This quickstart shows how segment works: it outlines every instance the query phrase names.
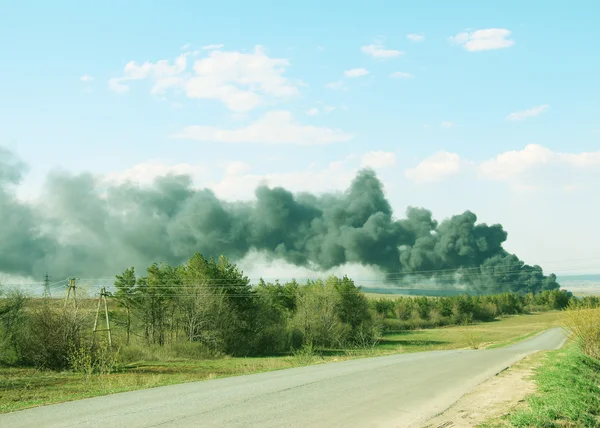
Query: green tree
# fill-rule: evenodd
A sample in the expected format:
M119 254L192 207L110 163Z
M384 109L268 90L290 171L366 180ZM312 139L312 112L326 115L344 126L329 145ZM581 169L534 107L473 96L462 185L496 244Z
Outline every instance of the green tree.
M145 335L147 342L155 344L164 345L166 341L166 329L173 333L175 328L174 323L174 302L180 288L181 282L179 275L179 269L173 267L168 264L163 264L153 263L147 270L147 276L137 279L137 288L138 295L136 308L140 313L140 317L144 325Z
M336 303L336 309L339 317L342 322L349 324L353 331L359 328L364 322L372 320L369 310L368 302L365 296L361 291L360 288L355 285L353 281L346 276L341 279L335 277L331 277L327 280L328 284L331 283L337 292L339 297Z
M120 307L125 308L126 312L126 344L130 343L131 324L132 316L132 311L135 304L137 292L136 287L137 282L134 268L130 267L121 274L116 276L114 284L117 289L114 295Z

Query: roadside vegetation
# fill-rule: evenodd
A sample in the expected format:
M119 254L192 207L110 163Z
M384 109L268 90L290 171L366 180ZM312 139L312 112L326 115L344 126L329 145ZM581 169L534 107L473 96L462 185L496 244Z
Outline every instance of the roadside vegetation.
M547 290L534 294L505 293L491 296L411 297L368 299L349 277L331 277L318 281L275 283L261 281L254 287L238 268L223 257L215 261L196 254L182 266L152 264L141 277L131 267L115 277L116 292L109 298L110 346L102 314L95 323L97 299L80 297L76 300L32 299L16 291L8 291L0 301L0 413L37 405L154 386L280 369L357 357L438 349L481 348L509 343L538 332L557 322L559 310L575 302L570 294L561 290ZM94 324L100 329L92 334Z
M492 421L481 425L488 428L509 426L518 427L600 427L600 309L598 297L590 297L577 302L572 302L566 311L561 313L561 320L571 332L571 339L566 346L558 350L546 353L540 365L535 368L534 380L538 391L528 399L526 405L513 410L500 420Z

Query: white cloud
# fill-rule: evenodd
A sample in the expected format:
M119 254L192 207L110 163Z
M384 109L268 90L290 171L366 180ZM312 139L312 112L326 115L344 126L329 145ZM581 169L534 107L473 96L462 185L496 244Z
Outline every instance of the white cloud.
M344 75L351 78L363 76L369 74L368 70L364 68L354 68L356 69L352 69L344 71Z
M525 119L529 117L533 117L537 116L541 114L549 108L549 105L542 105L525 110L511 113L507 116L507 120L516 121L520 121Z
M328 83L324 86L327 88L337 90L347 90L342 80L338 80L340 81L336 81Z
M208 171L206 168L200 165L195 165L187 163L182 163L169 165L161 161L151 161L149 162L141 163L123 171L110 173L105 176L105 180L112 184L122 184L128 182L133 182L138 184L147 185L151 184L155 178L170 175L189 175L195 178L198 178L206 175Z
M404 54L404 52L397 50L389 49L385 49L379 41L378 43L367 45L361 47L361 51L366 54L370 55L376 58L392 58Z
M83 82L90 82L94 80L94 77L89 75L83 75L85 76L81 76L80 79Z
M268 57L261 46L256 46L253 52L247 53L232 51L211 50L206 57L194 61L191 72L187 69L189 52L179 55L172 66L166 59L155 63L147 62L140 65L132 61L125 66L124 76L108 80L111 90L120 93L129 91L128 82L136 80L149 79L153 82L151 93L162 94L168 89L177 88L183 90L188 98L217 100L223 103L231 110L237 112L245 112L267 103L268 98L277 99L289 98L299 94L298 83L291 82L282 75L289 64L289 60Z
M330 113L336 110L336 108L332 106L326 105L323 106L319 108L317 107L310 108L304 113L310 116L314 116L318 115L322 113Z
M132 61L126 64L123 77L113 78L109 79L109 86L112 91L119 93L123 93L129 91L130 87L127 83L131 81L142 80L148 78L153 78L154 84L150 92L154 94L162 94L167 88L181 85L184 81L182 74L186 69L187 65L187 53L183 53L177 57L171 66L167 60L161 60L155 63L147 62L140 65Z
M441 151L425 159L414 168L406 170L405 174L407 178L417 183L435 182L440 181L450 176L458 174L461 170L462 162L458 154Z
M401 72L397 71L399 72L394 72L390 74L390 77L395 78L405 79L409 79L414 77L414 75L408 72Z
M447 128L453 127L455 125L452 122L448 121L443 121L441 124L442 127Z
M320 45L318 46L317 47L317 51L320 52L321 52L325 51L325 47L324 47Z
M464 49L471 52L498 49L511 47L515 44L514 40L508 38L512 32L506 29L494 28L489 29L478 30L471 32L462 32L454 36L449 38L451 43L463 46Z
M129 86L122 83L122 79L120 78L112 78L108 80L108 85L111 90L116 93L124 93L129 91Z
M254 122L244 127L233 129L224 129L208 126L188 126L172 137L175 138L190 139L209 142L240 143L289 144L306 146L313 145L321 145L349 141L353 136L340 130L306 125L302 125L294 121L290 111L270 111Z
M180 50L186 51L187 50L191 47L191 44L189 43L187 43L183 45L180 48Z
M208 45L202 46L201 50L215 50L220 49L224 47L224 44L210 44Z
M406 35L407 39L413 42L420 42L424 40L425 38L425 36L421 34L416 34L412 33L414 34L408 34Z
M527 145L523 150L513 151L508 151L500 154L494 158L481 163L478 168L481 175L492 180L505 181L522 178L527 173L544 166L551 166L556 167L560 165L564 167L568 167L572 169L582 169L596 167L600 166L600 151L592 152L583 152L578 154L554 152L548 148L535 144Z
M239 161L236 161L229 163L225 169L226 175L229 176L239 176L245 174L249 171L250 171L250 165L245 162Z
M364 154L361 158L361 166L368 167L376 169L389 167L395 165L396 161L396 155L392 152L385 152L380 150L378 151L372 151Z
M310 167L302 171L276 172L262 174L256 173L227 174L219 181L209 181L202 184L212 189L218 197L230 200L249 200L254 198L254 192L257 186L261 185L274 186L281 186L293 192L304 192L321 193L347 189L358 169L349 167L342 161L329 163L325 168Z

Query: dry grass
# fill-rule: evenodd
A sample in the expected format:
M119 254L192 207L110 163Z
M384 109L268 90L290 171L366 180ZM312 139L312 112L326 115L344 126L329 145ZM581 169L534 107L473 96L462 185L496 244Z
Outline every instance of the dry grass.
M574 338L582 351L587 355L600 360L600 308L570 308L564 312L564 323L572 332Z

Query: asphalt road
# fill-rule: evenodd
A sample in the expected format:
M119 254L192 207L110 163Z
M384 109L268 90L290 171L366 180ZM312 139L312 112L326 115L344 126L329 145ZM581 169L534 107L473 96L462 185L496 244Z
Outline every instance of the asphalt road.
M417 426L444 410L478 384L530 353L562 346L566 336L562 329L555 328L520 343L504 348L474 351L470 350L438 351L360 359L278 371L156 388L112 395L47 406L0 415L0 428L35 427L44 428L89 427L131 428L144 427L259 427L263 428L272 427L404 427Z

